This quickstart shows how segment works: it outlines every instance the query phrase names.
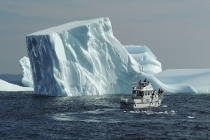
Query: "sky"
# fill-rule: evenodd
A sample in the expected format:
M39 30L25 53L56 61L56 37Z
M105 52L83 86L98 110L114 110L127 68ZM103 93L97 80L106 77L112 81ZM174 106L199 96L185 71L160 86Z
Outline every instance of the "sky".
M156 55L157 59L161 62L163 70L168 69L206 69L210 68L210 15L210 0L204 0L201 1L195 0L114 0L41 0L0 0L0 74L22 74L22 69L18 62L23 56L27 56L26 41L26 35L41 30L73 21L81 20L85 20L102 17L108 17L111 21L114 36L124 45L146 45Z

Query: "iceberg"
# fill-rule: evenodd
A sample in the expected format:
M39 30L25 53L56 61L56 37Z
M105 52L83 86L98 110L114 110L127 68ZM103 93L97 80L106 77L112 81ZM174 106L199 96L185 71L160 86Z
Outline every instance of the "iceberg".
M114 36L109 18L100 18L96 19L72 22L59 26L50 28L30 34L26 36L27 50L30 61L33 78L34 88L34 93L39 94L53 96L67 96L90 95L95 95L121 93L129 93L129 91L133 81L141 70L140 64L133 59L118 40Z
M141 80L148 79L156 90L162 88L166 94L173 94L182 93L186 94L209 93L209 86L210 70L166 70L162 71L161 64L147 46L143 46L131 45L123 46L114 36L109 18L100 18L90 20L72 22L33 33L26 36L27 49L29 58L25 57L20 60L24 75L22 82L27 86L34 87L34 93L37 94L52 96L71 96L92 95L115 94L127 94L131 92L132 83Z

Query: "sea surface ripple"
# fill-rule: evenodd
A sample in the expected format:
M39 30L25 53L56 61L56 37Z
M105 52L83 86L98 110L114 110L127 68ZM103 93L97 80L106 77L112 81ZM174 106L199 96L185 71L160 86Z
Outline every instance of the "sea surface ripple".
M146 139L165 139L171 140L184 139L188 140L210 139L210 95L185 95L181 94L164 96L161 107L137 110L132 110L120 109L119 103L121 95L82 96L74 97L53 97L39 96L35 95L31 92L0 92L0 126L0 138L3 139L83 139L120 139L139 139L143 140Z

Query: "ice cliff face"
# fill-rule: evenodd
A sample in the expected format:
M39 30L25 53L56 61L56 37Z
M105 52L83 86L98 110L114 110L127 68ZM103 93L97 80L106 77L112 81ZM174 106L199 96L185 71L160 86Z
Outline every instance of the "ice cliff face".
M145 46L129 45L125 45L127 46L123 46L126 50L134 59L135 60L141 65L141 68L144 73L151 74L153 75L162 71L161 64L157 59L155 55L151 52L149 48ZM21 66L23 70L23 76L22 83L26 86L34 88L32 87L34 87L32 75L30 62L28 57L25 56L19 61Z
M91 20L71 22L60 26L51 28L30 34L26 36L28 55L30 59L34 84L34 90L35 94L38 94L54 96L63 96L86 95L113 94L111 93L129 93L132 82L138 75L140 68L139 64L132 58L117 39L113 35L110 19L106 18L100 18Z

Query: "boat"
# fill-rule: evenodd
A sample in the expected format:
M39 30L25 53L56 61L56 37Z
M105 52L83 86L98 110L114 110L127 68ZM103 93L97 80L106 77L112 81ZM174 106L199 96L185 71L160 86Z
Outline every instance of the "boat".
M156 107L160 106L163 98L163 95L164 91L160 88L159 87L158 94L153 88L150 82L145 79L146 80L142 81L141 80L133 85L132 88L132 92L131 96L125 96L121 97L120 103L120 107L123 108L138 109L152 107Z

